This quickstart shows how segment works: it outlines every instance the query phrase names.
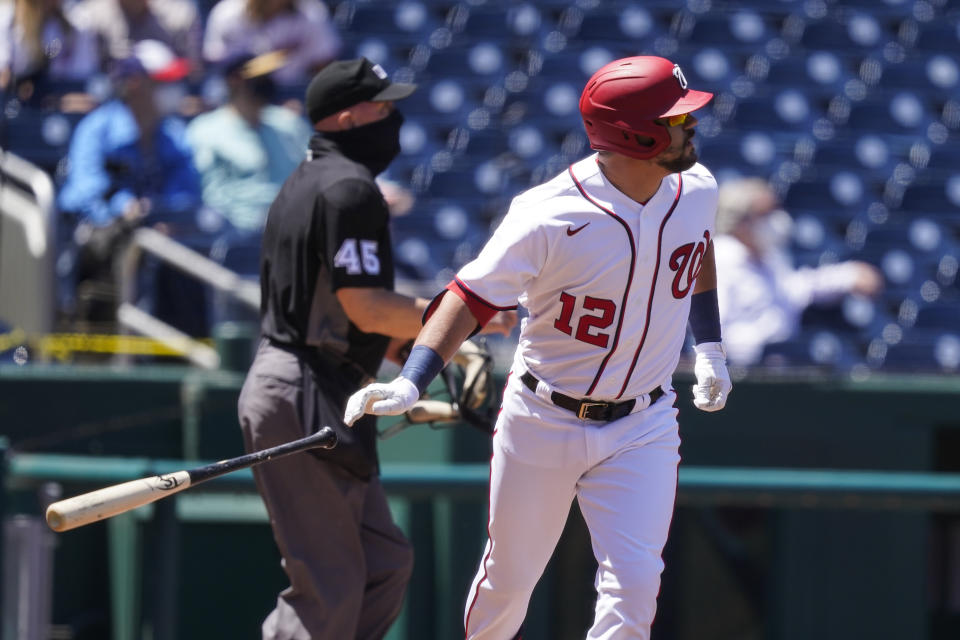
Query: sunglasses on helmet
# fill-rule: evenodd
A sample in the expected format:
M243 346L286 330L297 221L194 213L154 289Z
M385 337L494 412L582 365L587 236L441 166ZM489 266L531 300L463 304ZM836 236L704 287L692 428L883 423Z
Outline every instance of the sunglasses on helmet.
M688 113L679 114L654 120L655 123L664 126L676 126L684 124L690 116L689 112Z

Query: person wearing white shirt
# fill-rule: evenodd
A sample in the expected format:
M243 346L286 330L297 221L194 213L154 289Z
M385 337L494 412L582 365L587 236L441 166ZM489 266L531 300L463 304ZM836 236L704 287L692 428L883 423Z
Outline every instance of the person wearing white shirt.
M767 344L788 340L797 333L802 313L810 305L837 302L849 293L872 297L883 289L883 279L878 269L867 262L849 261L815 267L795 268L787 249L793 220L781 207L775 193L765 180L758 178L744 178L724 182L720 187L716 224L717 235L714 240L718 277L718 302L728 360L733 364L748 365L759 363Z
M79 26L95 34L104 50L104 59L101 64L108 65L111 59L119 60L131 56L136 43L145 40L154 40L162 42L178 56L185 58L190 62L191 76L196 78L203 72L200 56L200 44L202 36L202 23L194 0L79 0L68 7L68 16Z
M341 47L341 39L331 23L328 8L318 0L221 0L210 10L204 35L203 57L210 64L220 63L241 52L250 51L257 55L275 51L284 51L286 58L284 66L276 71L272 77L281 85L304 83L316 72L336 57Z
M60 0L16 0L0 3L0 87L6 87L13 81L43 73L50 80L83 80L100 69L100 61L96 41L92 33L77 26L65 13Z

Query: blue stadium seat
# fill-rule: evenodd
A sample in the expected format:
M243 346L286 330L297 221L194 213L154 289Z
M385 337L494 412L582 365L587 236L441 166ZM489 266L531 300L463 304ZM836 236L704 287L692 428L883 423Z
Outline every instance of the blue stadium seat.
M914 91L900 91L892 95L860 101L852 104L846 127L858 132L884 132L892 134L924 134L927 126L935 118L923 97Z
M673 56L674 61L679 64L690 85L700 89L717 93L726 90L742 66L742 62L739 58L729 54L720 48L712 47L708 47L697 50L691 57L681 54Z
M871 186L863 173L846 169L834 171L829 170L821 172L815 177L805 177L791 185L784 199L785 208L790 211L806 210L822 212L825 216L830 214L847 216L860 211L862 207L870 201L872 194L870 190Z
M334 15L340 29L345 32L353 32L367 35L376 34L388 39L406 41L415 41L426 38L437 25L436 18L428 5L416 0L404 0L397 3L365 2L344 2L339 5Z
M956 52L960 46L960 34L955 14L952 19L937 19L928 21L920 25L919 33L914 44L914 48L935 53L950 52Z
M464 146L460 151L468 156L471 162L476 162L492 158L509 150L506 134L498 127L491 126L483 129L463 129Z
M43 169L52 175L56 174L60 162L66 157L72 132L76 124L85 114L72 114L46 110L24 105L15 100L11 100L6 103L2 116L6 122L0 123L3 133L0 143L1 147L21 157Z
M741 100L737 103L732 123L742 130L747 129L768 128L774 130L809 131L814 120L822 114L819 105L812 102L806 93L796 88L792 88L765 95L757 95Z
M887 91L898 89L910 90L931 93L936 97L942 96L943 92L955 91L960 81L960 65L956 56L942 53L931 55L924 53L913 53L900 62L888 64L882 69L882 87Z
M767 24L766 15L747 9L743 9L732 13L720 12L709 12L696 16L694 24L688 36L688 41L698 46L710 45L717 46L732 46L741 45L753 47L757 47L768 40L771 36L771 25Z
M941 302L936 304L928 305L919 308L914 326L919 329L928 329L960 332L960 305L956 301L952 302Z
M471 77L481 77L492 78L497 77L510 66L509 53L504 51L498 44L496 40L487 40L468 44L456 44L433 51L429 61L424 71L429 74L458 77L465 79Z
M934 146L932 149L928 165L928 169L932 172L944 175L956 174L960 173L960 148L955 140L948 140L946 143Z
M655 38L669 29L669 18L672 13L665 16L639 3L630 3L622 7L608 6L605 2L585 14L577 38L580 42L603 43L609 46L618 42L629 42L636 52L651 44Z
M480 40L488 40L492 38L504 43L515 43L522 42L532 46L536 44L543 31L547 19L535 3L519 2L502 5L498 3L483 4L467 7L466 16L459 38L471 43Z
M632 55L618 53L614 46L607 44L599 44L587 47L572 46L561 51L544 54L541 68L538 75L551 82L565 82L582 88L593 73L607 63L623 55Z
M919 180L910 185L906 189L900 206L903 210L911 212L925 212L956 211L960 204L960 193L954 193L960 185L950 180L960 181L960 169L953 176L949 176L942 180Z
M425 193L428 197L463 201L484 199L485 194L477 184L476 173L472 168L467 167L434 173Z
M765 345L760 363L770 366L784 366L819 367L830 369L846 370L861 359L855 345L840 332L821 328L802 330L792 340Z
M466 123L466 118L471 111L479 106L478 100L482 100L482 90L453 76L435 76L429 80L418 83L418 90L403 100L402 109L404 115L416 120L427 128L439 126L448 127Z
M957 332L925 331L910 331L904 340L887 347L882 366L883 370L910 373L926 372L933 373L951 373L957 370L960 345L960 341L957 337Z
M841 20L838 15L827 15L822 19L808 22L805 26L800 41L801 46L811 51L821 50L840 51L847 51L868 50L882 45L883 39L883 29L873 16L867 13L859 13L854 16L864 22L858 22L849 18Z

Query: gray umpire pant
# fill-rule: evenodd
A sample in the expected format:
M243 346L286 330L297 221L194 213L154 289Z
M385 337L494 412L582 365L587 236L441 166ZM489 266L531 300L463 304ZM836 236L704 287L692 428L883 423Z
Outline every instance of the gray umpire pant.
M274 535L291 586L278 595L276 606L263 623L263 640L374 640L383 638L400 612L413 564L412 547L392 519L380 480L375 474L369 481L361 480L334 463L317 458L307 451L254 467L255 481L268 511ZM296 356L265 343L259 349L240 394L239 413L246 449L250 451L271 447L305 436L300 420L301 366Z

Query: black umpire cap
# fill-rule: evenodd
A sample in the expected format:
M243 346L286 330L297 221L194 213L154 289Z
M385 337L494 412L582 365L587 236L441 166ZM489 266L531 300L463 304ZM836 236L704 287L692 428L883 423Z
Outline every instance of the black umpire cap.
M315 123L337 112L362 102L372 101L377 102L400 100L411 95L416 88L415 84L390 82L386 72L379 64L375 64L364 58L331 62L314 76L306 90L305 103L306 110L311 122Z

